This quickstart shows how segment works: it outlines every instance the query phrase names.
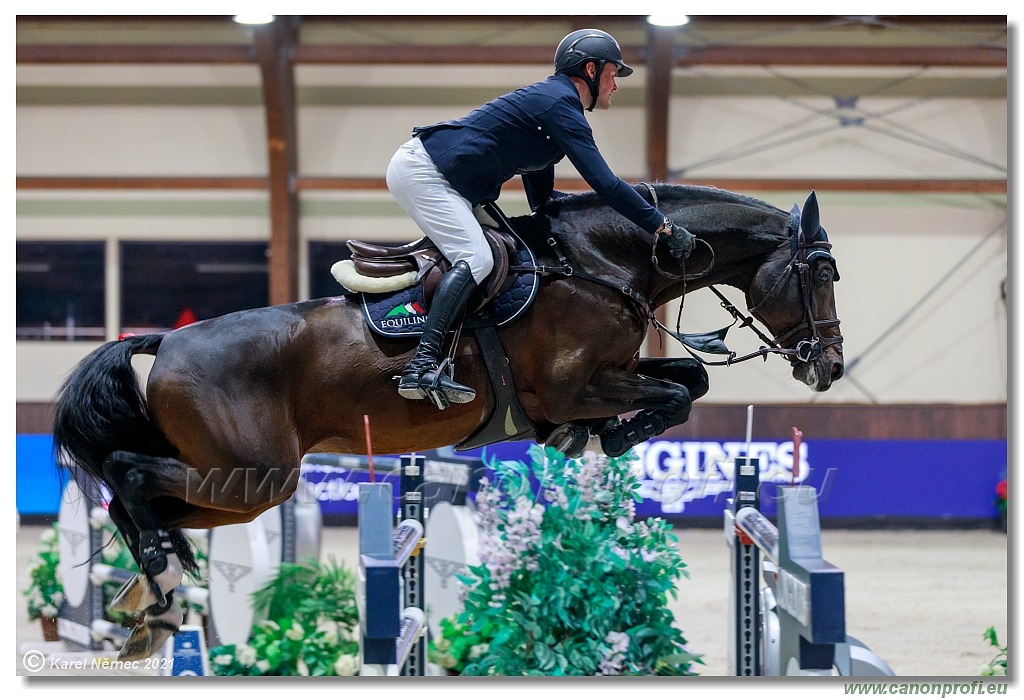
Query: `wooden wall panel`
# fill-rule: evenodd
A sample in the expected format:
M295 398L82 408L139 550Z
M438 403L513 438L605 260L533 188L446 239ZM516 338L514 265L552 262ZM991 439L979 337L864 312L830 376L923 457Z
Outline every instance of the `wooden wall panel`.
M934 440L1007 439L1007 404L985 405L903 405L877 406L855 405L755 405L752 439L785 439L790 435L792 427L797 426L808 439L925 439ZM687 423L669 430L665 436L684 439L705 439L743 438L746 433L746 405L712 405L695 406ZM19 402L16 411L16 431L20 434L52 432L52 404Z

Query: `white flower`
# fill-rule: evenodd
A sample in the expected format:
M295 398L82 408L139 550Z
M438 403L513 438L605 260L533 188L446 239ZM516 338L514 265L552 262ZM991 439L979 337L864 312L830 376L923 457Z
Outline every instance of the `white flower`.
M52 605L45 605L41 608L40 612L43 617L55 618L58 614L58 609Z
M289 629L285 633L285 637L294 641L298 641L304 638L305 632L301 625L296 621L294 621Z
M232 662L233 658L230 654L221 654L213 657L213 663L216 665L223 666L228 665Z
M616 520L616 525L619 530L627 534L631 533L634 529L631 521L624 516L619 516Z
M269 662L265 659L261 659L256 663L256 667L261 673L265 673L269 670L270 666Z
M297 669L300 676L310 676L308 667L305 662L301 658L297 662Z
M339 627L336 622L326 618L321 618L317 626L315 631L323 634L325 643L332 646L336 644L339 636Z
M238 662L245 666L253 666L257 661L257 657L255 649L245 644L239 644L236 648L236 658Z
M339 676L355 676L359 669L359 663L356 655L348 654L341 654L338 658L334 665L334 671Z
M43 544L52 545L57 539L57 533L55 529L51 528L43 531L40 539Z
M64 595L61 591L56 591L51 597L53 604L59 607L63 603L64 599Z

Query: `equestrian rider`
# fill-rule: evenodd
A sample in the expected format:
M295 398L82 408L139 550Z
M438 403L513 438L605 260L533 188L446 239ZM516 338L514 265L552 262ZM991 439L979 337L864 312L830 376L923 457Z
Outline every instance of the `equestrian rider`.
M438 366L446 336L462 315L471 294L493 269L493 259L473 209L478 205L498 198L503 183L520 173L533 212L554 196L554 165L566 156L586 181L612 208L645 231L668 236L669 251L677 258L688 256L693 246L693 235L670 220L613 173L600 154L583 110L609 109L617 78L629 76L634 70L624 63L619 45L611 35L597 29L582 29L568 34L555 49L553 76L492 100L460 119L413 129L414 137L400 147L390 162L386 178L389 190L408 214L453 265L437 286L417 350L401 374L398 391L406 399L424 399L429 391L442 391L452 403L467 403L475 398L475 389L457 383Z

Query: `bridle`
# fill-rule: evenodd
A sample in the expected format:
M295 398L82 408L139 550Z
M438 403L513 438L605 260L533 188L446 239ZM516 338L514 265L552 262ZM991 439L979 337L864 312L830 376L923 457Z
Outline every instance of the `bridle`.
M810 269L815 259L826 258L835 270L835 280L839 279L838 268L830 251L832 247L823 229L819 228L808 241L800 225L800 210L795 205L790 213L790 219L787 229L790 233L792 257L770 289L754 306L747 308L751 315L775 296L795 272L800 287L803 310L802 319L797 325L771 338L756 327L754 317L741 313L714 285L708 286L720 299L722 307L733 316L733 324L712 333L684 334L677 330L673 331L656 319L651 319L654 325L678 340L692 357L707 366L731 365L758 357L766 361L769 354L778 354L787 358L792 365L813 362L820 358L826 348L843 342L842 335L823 339L819 331L840 325L839 318L815 320L812 312ZM737 323L742 327L749 327L765 343L756 351L739 357L724 344L726 332ZM717 362L710 362L695 354L693 350L728 355L727 359ZM787 341L799 332L807 332L809 337L799 341L793 348L783 347Z

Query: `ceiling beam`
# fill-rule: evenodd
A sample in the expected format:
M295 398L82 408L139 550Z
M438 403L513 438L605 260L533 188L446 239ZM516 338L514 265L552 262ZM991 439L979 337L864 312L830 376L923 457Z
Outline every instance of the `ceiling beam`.
M954 46L794 46L713 45L697 47L679 47L674 66L712 65L733 66L756 65L824 66L909 66L1007 68L1007 50L1000 47ZM258 60L251 46L238 45L92 44L23 44L16 47L16 62L22 65L45 64L250 64ZM291 60L296 64L340 65L359 64L390 65L495 65L495 53L503 47L490 45L325 45L294 45ZM545 65L552 61L552 47L533 45L502 52L502 64ZM628 63L646 65L647 48L639 46L623 46L623 54Z
M16 62L23 65L48 64L176 64L182 63L203 64L252 64L258 61L254 48L250 45L218 44L21 44L16 46Z
M973 194L1007 195L1006 179L882 179L804 178L767 179L763 178L707 178L703 179L666 180L673 184L712 186L736 192L769 191L843 191L850 192ZM16 191L89 190L132 191L151 190L268 191L268 178L235 176L151 177L31 176L17 176ZM387 191L384 178L362 177L327 177L299 176L293 179L296 192L335 191ZM581 179L558 178L555 189L569 192L590 190L589 185ZM511 191L523 189L516 177L504 186Z
M647 40L649 49L646 76L646 146L647 176L652 182L666 181L669 177L668 153L669 149L669 109L671 100L672 84L673 53L678 32L676 27L661 27L651 25L648 30ZM663 345L651 343L648 352L654 357L666 357L667 348ZM667 304L654 310L658 321L666 325L669 321Z
M293 65L290 58L296 36L296 24L292 17L278 16L273 23L254 28L253 37L260 68L266 116L269 172L270 215L269 274L269 305L276 305L297 301L299 297L298 281L299 265L299 210L298 196L294 184L298 168L298 148L296 95Z

